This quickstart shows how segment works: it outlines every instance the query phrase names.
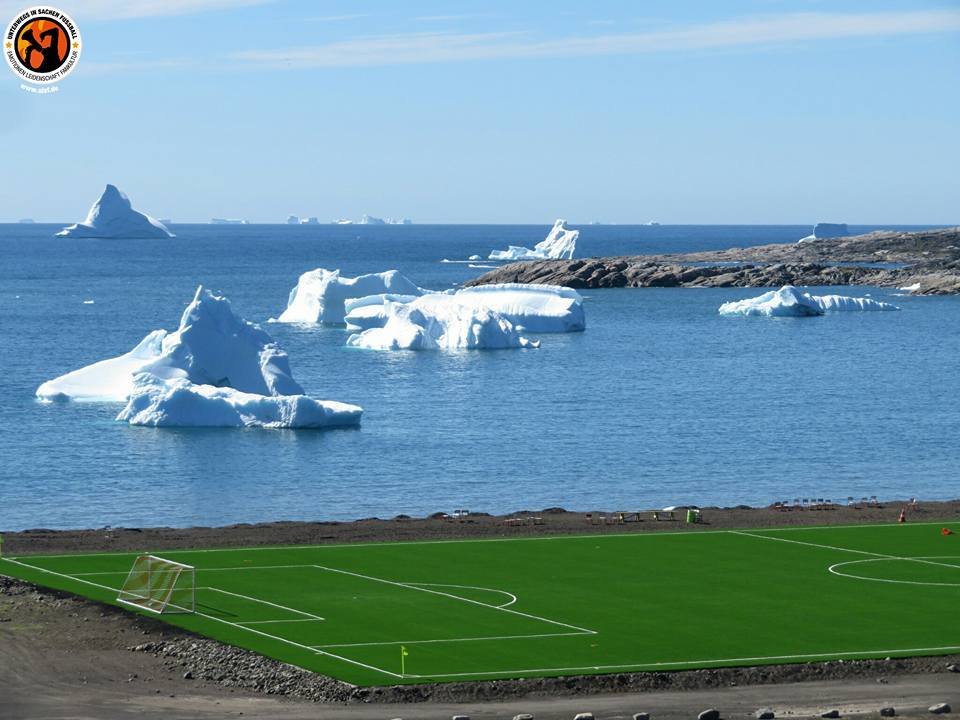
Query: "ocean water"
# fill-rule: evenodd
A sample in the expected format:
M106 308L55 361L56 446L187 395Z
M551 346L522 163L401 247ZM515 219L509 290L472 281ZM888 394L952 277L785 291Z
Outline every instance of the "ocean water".
M397 268L424 287L446 289L484 271L461 263L443 263L515 244L531 246L547 233L547 226L174 226L178 238L168 241L67 240L50 237L59 226L0 224L0 529L217 524L288 519L348 519L466 508L494 512L562 506L573 509L638 509L685 503L703 505L764 504L793 497L908 496L942 499L960 497L956 442L960 434L960 297L898 298L891 289L847 288L838 291L897 302L900 313L853 313L801 319L722 318L715 311L722 302L760 293L743 289L627 289L586 291L587 332L544 336L540 350L443 353L381 353L345 349L342 328L264 325L290 356L294 375L312 396L358 403L366 409L361 429L325 431L139 428L114 421L117 404L39 404L33 394L41 381L128 350L151 329L174 327L199 283L227 294L240 314L258 323L280 314L300 272L317 267L340 267L347 275ZM794 240L810 232L808 226L588 226L581 229L580 255L698 250Z

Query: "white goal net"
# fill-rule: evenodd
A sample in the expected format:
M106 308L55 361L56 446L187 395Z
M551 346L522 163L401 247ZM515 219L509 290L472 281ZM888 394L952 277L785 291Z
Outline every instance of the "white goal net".
M196 591L195 568L159 557L151 555L142 555L137 557L120 590L116 601L158 614L165 613L193 613L196 607Z

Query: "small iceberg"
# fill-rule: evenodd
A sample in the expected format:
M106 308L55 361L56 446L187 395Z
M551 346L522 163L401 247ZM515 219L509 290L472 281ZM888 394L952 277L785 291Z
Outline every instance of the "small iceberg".
M892 304L865 298L851 297L835 295L815 296L803 292L793 286L787 285L776 291L771 291L754 298L724 303L718 310L721 315L788 317L819 316L827 312L848 311L893 311L901 309Z
M457 303L454 296L434 294L422 296L408 303L386 302L384 309L386 321L382 327L374 327L350 336L346 342L349 347L383 350L437 350L531 348L539 347L539 341L528 339L506 318L487 308Z
M249 224L248 220L240 218L212 218L210 223L216 225L245 225Z
M289 294L287 307L275 322L294 323L317 323L340 324L344 323L345 309L344 304L346 300L381 294L398 294L419 296L425 292L396 270L373 274L367 274L352 278L342 277L339 270L331 271L319 268L302 274Z
M820 239L842 237L850 236L847 224L843 223L818 223L814 226L812 234L798 240L798 243L809 242Z
M564 259L573 259L579 232L565 227L566 221L562 219L558 219L545 239L536 245L532 250L524 247L510 246L504 251L493 250L487 259L494 260L511 260Z
M315 428L358 424L363 410L355 405L310 399L292 376L287 356L260 327L236 315L227 299L200 287L184 312L177 330L169 333L163 329L150 332L133 350L118 357L104 360L42 384L35 393L42 400L114 401L128 403L117 419L136 424L159 426L246 426Z
M505 283L466 288L454 292L426 294L419 298L384 295L376 295L347 301L345 319L348 329L365 330L374 327L383 327L395 311L390 305L418 302L418 307L432 309L445 305L469 308L475 311L490 310L524 331L538 333L561 333L583 331L586 325L582 296L575 290L566 287L512 283Z
M368 225L383 225L387 224L384 219L364 214L358 222L357 224Z
M65 228L55 235L60 237L105 238L128 238L132 239L151 238L170 238L175 236L160 221L133 209L129 198L114 185L108 184L100 197L90 209L85 220Z
M286 220L284 224L293 225L300 225L301 221L300 217L296 215L289 215Z

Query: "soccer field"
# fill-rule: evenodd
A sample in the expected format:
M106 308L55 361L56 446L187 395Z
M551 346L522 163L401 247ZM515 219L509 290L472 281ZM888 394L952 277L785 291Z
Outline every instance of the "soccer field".
M960 532L960 522L898 525L682 532L265 548L161 551L157 555L196 567L196 613L159 616L174 625L358 685L374 685L694 668L895 656L948 654L960 650L960 628L955 621L960 593L960 534L944 535L943 526ZM0 560L1 573L113 604L137 553L30 555Z

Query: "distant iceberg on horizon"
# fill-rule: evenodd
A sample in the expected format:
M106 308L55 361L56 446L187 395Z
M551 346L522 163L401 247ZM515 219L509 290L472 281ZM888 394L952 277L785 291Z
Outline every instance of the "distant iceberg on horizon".
M126 238L134 239L151 238L170 238L175 237L161 222L144 213L134 210L128 197L112 184L107 184L99 199L93 204L84 221L67 227L55 234L59 237L73 237L115 239Z
M177 331L153 330L129 353L89 365L42 384L36 392L38 398L48 401L72 401L127 402L117 419L140 425L163 426L244 426L312 428L359 424L363 410L356 405L311 399L291 375L288 357L264 330L233 313L230 301L200 286L183 314Z
M816 296L803 292L794 286L786 285L775 291L768 292L754 298L728 302L721 305L718 311L720 315L735 316L801 317L823 315L828 312L849 311L899 311L899 306L866 298L831 295Z
M843 237L849 236L849 232L847 224L843 223L816 223L811 234L797 241L799 243L808 242L820 239Z
M488 259L509 261L547 259L572 259L576 248L576 244L580 231L567 229L565 220L558 219L545 239L534 246L532 250L525 247L509 246L507 250L502 251L494 250L489 254Z

